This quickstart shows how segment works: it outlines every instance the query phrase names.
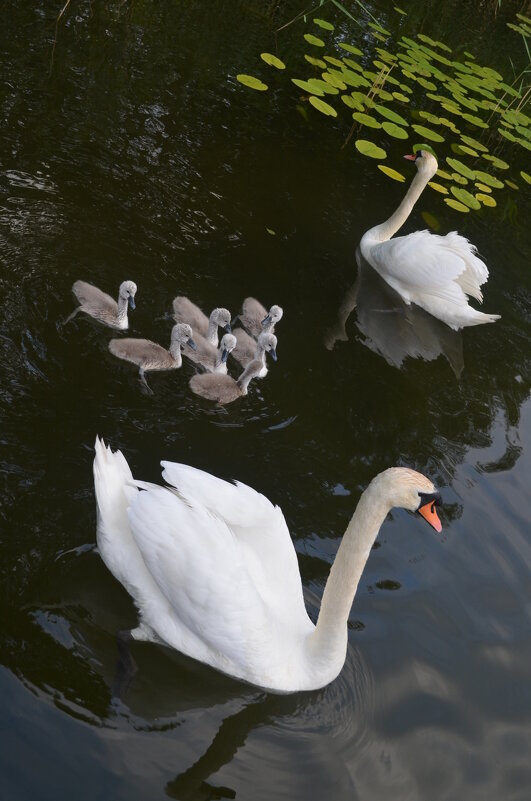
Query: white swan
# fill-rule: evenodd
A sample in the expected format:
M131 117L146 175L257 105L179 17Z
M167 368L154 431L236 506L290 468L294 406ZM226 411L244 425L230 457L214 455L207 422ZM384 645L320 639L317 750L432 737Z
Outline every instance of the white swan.
M306 612L296 554L282 512L259 493L241 483L231 484L193 467L162 461L163 475L168 488L134 480L126 460L120 451L114 453L97 437L95 447L94 474L97 509L97 537L99 553L109 569L133 597L139 611L140 623L131 633L132 638L163 643L232 676L278 693L321 688L338 675L346 659L348 618L357 586L381 525L392 506L420 512L437 531L442 530L435 508L441 499L430 480L408 468L390 468L376 476L361 497L341 543L325 587L317 624L313 625Z
M189 351L184 351L184 355L191 361L201 366L209 372L223 374L227 374L227 359L229 354L233 352L237 345L237 338L232 334L224 334L217 349L204 337L194 332L194 342L197 348Z
M467 294L482 302L481 285L487 281L489 273L485 264L475 255L476 249L468 240L454 231L444 236L435 235L425 230L390 239L403 225L428 182L436 172L438 167L437 161L431 153L421 150L414 156L404 157L414 160L418 171L400 205L387 221L368 230L361 239L360 248L363 256L380 275L399 293L406 303L415 303L456 330L466 326L492 322L499 319L499 315L482 313L468 305Z
M256 340L261 332L274 333L276 323L283 317L283 308L277 305L272 305L268 313L258 300L252 297L246 297L243 302L241 311L232 322L233 325L238 318L246 329Z
M273 359L276 360L276 350L277 338L273 333L262 332L256 340L239 327L232 330L236 341L236 345L232 351L232 355L244 369L252 361L259 358L262 363L262 367L257 377L262 378L266 376L268 372L266 364L266 351L269 351Z
M65 321L65 325L81 311L87 314L103 324L115 329L124 330L128 329L128 306L134 310L135 306L134 298L137 291L137 285L132 281L123 281L119 288L118 302L95 286L83 281L79 280L73 284L72 290L80 304L69 316Z
M196 347L192 337L192 330L190 325L180 323L173 326L171 334L171 339L169 351L158 344L146 339L127 338L117 339L111 339L108 346L110 352L118 358L131 362L139 367L139 376L141 381L150 394L153 394L145 378L144 371L169 370L180 368L182 364L182 358L181 347L187 345L192 349Z
M218 335L218 327L222 327L226 333L231 333L231 316L229 311L222 307L215 308L208 318L197 305L184 296L176 296L173 301L174 318L176 322L186 323L192 326L193 331L200 334L207 339L210 344L217 348L219 340Z

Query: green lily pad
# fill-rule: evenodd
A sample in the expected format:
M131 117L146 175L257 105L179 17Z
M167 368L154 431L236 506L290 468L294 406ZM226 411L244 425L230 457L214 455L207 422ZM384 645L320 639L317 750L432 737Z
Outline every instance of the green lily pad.
M320 59L315 58L311 56L305 54L304 57L310 64L321 69L326 69L326 62Z
M334 66L341 68L343 67L343 61L337 58L330 56L326 55L322 58L326 61Z
M479 189L481 193L492 193L492 188L486 185L479 182L475 182L475 186Z
M364 113L358 112L354 112L351 117L356 121L368 127L375 128L381 128L381 123L372 117Z
M392 168L385 165L379 164L378 169L382 171L386 175L394 180L401 182L405 182L406 179L404 175Z
M278 69L281 70L285 69L286 66L285 63L275 56L269 53L261 53L260 56L265 63Z
M438 177L447 180L453 180L453 179L452 175L445 171L439 168L438 169L436 175Z
M377 159L385 159L387 155L385 150L371 142L367 140L360 139L355 142L355 146L360 153L369 157Z
M480 202L469 192L465 189L458 187L453 186L449 188L451 192L457 200L463 203L471 209L478 210L481 206Z
M475 179L491 187L501 189L504 185L502 181L495 177L485 172L476 169L475 174Z
M509 164L501 159L495 156L488 154L482 154L482 158L486 159L492 163L495 168L506 170L504 169L509 169Z
M441 225L438 219L433 215L429 212L425 211L421 211L421 216L428 226L428 227L436 232L440 230Z
M515 190L519 190L519 186L517 184L510 180L506 179L505 181L505 185Z
M422 77L417 77L416 79L419 84L426 89L430 91L436 91L437 87L436 84L435 84L428 80Z
M363 76L356 72L352 70L347 69L343 69L339 74L344 83L348 85L356 88L361 87L367 87L371 85Z
M291 80L296 86L309 94L313 94L321 96L324 94L324 90L317 85L315 81L313 86L309 81L306 81L292 78Z
M457 155L467 155L475 157L478 157L478 153L468 146L457 143L452 143L451 146L452 151Z
M408 123L406 119L397 113L386 107L378 104L373 107L378 113L390 121L403 126L408 126Z
M516 137L508 131L504 129L500 128L498 128L498 133L510 141L514 142L516 141Z
M342 60L343 64L352 69L358 72L363 73L364 69L363 67L353 60L349 58L343 58Z
M356 111L363 112L364 106L359 101L350 95L344 94L341 96L341 100L350 108Z
M319 98L312 95L309 99L310 104L319 111L324 114L328 116L337 117L337 111L331 106Z
M429 141L440 142L444 142L444 137L438 133L431 130L420 125L413 124L412 127L417 133Z
M454 209L461 212L465 213L469 212L469 207L464 204L453 198L444 198L444 202L449 206Z
M325 30L332 31L334 30L334 25L327 21L319 18L314 18L313 20L314 24L315 24Z
M401 126L389 121L383 121L382 126L383 130L391 136L398 139L407 139L408 135L407 131Z
M320 96L324 94L330 94L335 95L339 93L338 87L333 86L327 82L317 78L310 78L307 82L303 82L310 87L309 91L313 94Z
M495 200L492 196L487 194L477 193L475 197L481 204L490 207L494 207L497 205Z
M404 103L406 102L410 102L410 98L405 95L397 91L392 93L392 96L397 100Z
M391 32L382 27L380 24L372 22L368 22L368 27L372 28L372 29L381 33L388 37L391 36Z
M324 47L325 45L324 41L317 37L312 34L306 33L304 35L304 39L310 44L319 47Z
M531 184L531 175L530 175L524 171L520 171L520 174L526 183Z
M418 112L419 117L425 120L429 123L437 125L441 124L440 118L434 115L429 112L422 110Z
M462 115L464 119L474 126L484 128L488 128L488 124L484 122L481 118L466 113Z
M269 87L259 79L253 76L245 74L236 74L236 79L241 83L249 88L259 91L266 91Z
M459 184L464 185L468 184L468 179L459 173L455 172L453 173L452 174L452 178L455 182Z
M348 87L334 72L328 72L323 72L322 77L325 82L330 85L337 89L344 90Z
M428 187L429 186L436 191L443 194L448 194L448 192L447 188L440 184L436 182L431 181L429 182L428 183Z
M488 148L484 146L481 142L471 137L465 135L461 135L461 140L474 149L478 151L484 152L488 152Z
M363 53L360 49L349 44L343 42L339 42L339 47L340 47L348 52L353 54L356 55L363 55Z
M456 159L447 157L446 160L447 164L455 171L469 179L474 180L476 176L475 172L462 162Z

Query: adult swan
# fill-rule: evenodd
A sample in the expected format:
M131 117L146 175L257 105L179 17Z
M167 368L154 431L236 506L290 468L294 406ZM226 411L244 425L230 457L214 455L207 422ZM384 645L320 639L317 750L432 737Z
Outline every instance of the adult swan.
M414 156L406 156L407 159L414 160L418 171L400 205L387 221L368 230L363 236L360 243L361 253L369 263L394 290L398 292L406 303L415 303L455 330L468 326L492 322L499 319L499 315L482 313L469 306L467 294L482 302L480 286L486 282L489 274L486 265L475 255L476 249L468 240L454 231L444 236L435 235L425 230L390 239L406 221L423 190L438 168L437 161L431 153L421 150Z
M296 554L282 512L267 499L243 483L231 484L190 466L169 462L161 462L168 488L135 480L121 451L113 452L96 438L94 472L97 507L97 537L99 553L109 569L134 598L141 620L130 636L136 640L162 642L225 673L272 691L283 693L321 688L338 676L346 658L348 617L357 586L381 525L392 506L420 512L438 532L442 528L435 508L441 498L428 478L407 468L390 468L376 476L361 497L341 543L325 588L316 627L306 613Z

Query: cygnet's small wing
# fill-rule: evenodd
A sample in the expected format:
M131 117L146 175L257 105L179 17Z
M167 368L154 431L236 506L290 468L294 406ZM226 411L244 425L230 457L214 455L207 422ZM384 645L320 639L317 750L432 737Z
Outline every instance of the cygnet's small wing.
M190 387L194 393L206 399L223 404L232 402L242 396L242 392L237 383L233 378L227 375L218 373L205 373L200 375L196 375L191 378L189 383Z
M83 309L90 313L93 312L98 312L103 314L116 315L118 310L117 302L112 297L95 286L83 281L79 280L73 284L72 290Z
M109 343L109 349L111 353L119 358L130 362L142 367L147 370L154 369L163 369L164 366L171 365L173 361L171 356L166 349L154 342L144 339L125 338L123 339L112 339Z
M239 316L242 324L247 331L256 339L263 329L261 325L262 320L266 317L268 312L258 300L252 297L248 297L243 301L242 310Z
M213 370L216 364L217 352L216 348L203 336L194 331L193 340L196 346L195 351L191 348L185 348L182 354L195 363L201 365L206 369L210 371Z
M257 346L257 341L241 328L233 329L233 333L237 340L237 344L232 352L232 356L237 360L242 367L245 367L248 363L254 359Z
M199 307L184 296L176 296L173 301L173 305L174 319L179 323L186 323L190 325L195 334L199 333L205 338L208 332L209 319L202 311Z

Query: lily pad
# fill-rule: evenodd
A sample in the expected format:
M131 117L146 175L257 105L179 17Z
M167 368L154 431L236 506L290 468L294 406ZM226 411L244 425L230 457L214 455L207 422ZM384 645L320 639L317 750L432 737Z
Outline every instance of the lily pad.
M490 207L494 207L497 205L495 200L492 196L487 194L477 193L475 197L482 205Z
M488 124L484 122L481 118L470 114L466 113L462 115L464 119L474 126L484 128L488 128Z
M305 54L304 58L313 66L323 69L326 69L326 62L320 59L315 58L311 56Z
M448 192L447 188L442 185L437 183L437 182L430 181L429 183L428 181L428 186L429 186L436 191L443 194L448 194Z
M452 173L452 180L459 184L464 185L468 184L468 179L466 178L462 175L459 173L456 172Z
M478 210L481 206L480 202L469 192L465 189L458 187L453 186L449 188L451 192L457 200L463 203L471 209Z
M310 88L310 92L319 96L322 96L322 94L330 94L335 95L339 93L338 87L333 86L327 82L317 78L310 78L306 83Z
M441 227L439 220L433 215L429 212L425 211L421 211L421 216L426 223L429 227L431 229L435 231L439 231Z
M482 193L492 193L492 188L486 185L476 181L475 185L480 191Z
M285 69L286 67L285 63L275 56L269 53L261 53L260 56L265 63L278 69L281 70Z
M314 18L313 20L314 24L315 24L325 30L332 31L334 30L334 25L327 21L319 18Z
M381 123L372 117L364 113L358 112L354 112L351 117L356 121L368 127L375 128L381 128Z
M341 100L350 108L356 111L363 111L364 107L359 101L350 95L344 94L341 96Z
M396 181L403 182L406 180L405 176L400 173L392 168L385 165L379 164L377 168L389 177Z
M406 102L410 102L410 99L405 95L397 91L392 93L392 96L397 100L404 103Z
M324 41L317 37L312 34L306 33L304 35L304 39L310 44L319 47L324 47L325 45Z
M448 180L453 180L453 179L452 175L445 171L439 168L437 171L436 176L443 179Z
M474 149L478 151L484 152L488 152L488 148L481 143L477 140L471 137L465 135L461 135L461 140Z
M337 67L342 68L343 64L342 60L339 59L331 56L325 55L324 60L333 65Z
M464 204L453 198L444 198L444 202L449 206L454 209L461 212L466 213L470 211L469 207Z
M378 104L373 107L378 113L392 122L404 126L408 126L407 120L399 114L384 106Z
M475 174L475 178L481 182L487 185L492 187L501 189L504 185L502 181L495 177L485 172L476 169Z
M397 139L407 139L408 135L407 131L401 126L389 121L385 121L382 123L382 127L385 132L391 136Z
M324 114L328 116L337 117L337 111L331 106L319 98L312 95L309 99L310 104L319 111Z
M429 141L440 142L444 142L444 137L438 133L433 131L432 130L420 125L413 124L412 127L417 133Z
M506 170L504 169L509 169L509 164L501 159L495 156L488 154L482 154L482 157L492 163L495 168Z
M369 157L377 159L385 159L387 156L386 151L372 142L365 140L360 139L355 142L355 146L360 153Z
M356 55L363 55L363 52L358 48L351 45L347 43L342 42L338 42L339 46L340 47L348 52L353 54Z
M447 164L455 171L469 179L474 180L476 176L475 172L462 162L456 159L451 158L447 157L446 160Z
M313 85L308 81L297 79L290 79L296 86L309 94L313 94L317 95L322 96L324 93L323 89L316 85Z
M519 186L517 184L510 180L506 179L505 181L505 185L515 190L519 190Z
M526 183L531 184L531 175L523 171L520 171L520 174Z
M322 75L323 80L330 85L337 89L344 90L348 87L342 80L337 77L337 75L331 72L323 72Z
M236 74L236 79L241 83L249 88L259 91L266 91L269 87L259 79L253 76L245 74Z

